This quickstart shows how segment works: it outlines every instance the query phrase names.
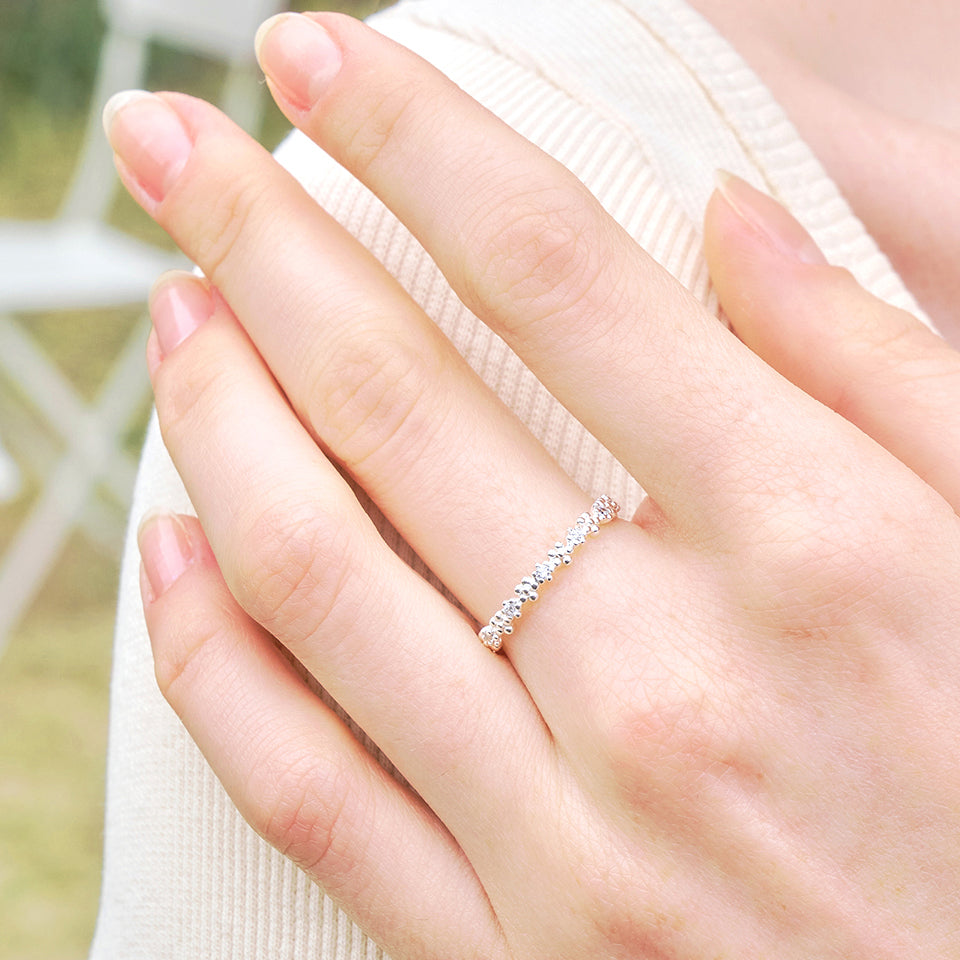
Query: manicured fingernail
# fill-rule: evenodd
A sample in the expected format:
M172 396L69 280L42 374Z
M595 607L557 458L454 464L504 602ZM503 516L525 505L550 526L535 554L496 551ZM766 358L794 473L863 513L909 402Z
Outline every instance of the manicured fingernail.
M717 190L739 217L765 238L775 250L785 256L806 264L822 265L828 262L814 241L798 221L793 217L776 201L733 174L719 170L715 179Z
M185 525L178 515L155 513L145 516L138 531L138 543L141 557L154 600L163 595L179 578L193 562L195 558L192 544Z
M212 315L214 308L213 298L207 285L199 278L191 274L173 272L163 275L155 284L150 296L150 312L162 358L167 356L205 321Z
M150 198L157 202L164 198L176 181L186 164L193 146L192 140L180 119L171 107L158 96L142 91L126 91L113 96L104 107L103 124L112 148L122 163Z
M342 63L341 52L329 34L318 22L307 15L286 13L276 15L263 23L257 33L255 41L256 53L262 69L269 79L295 107L305 111L313 106L339 71Z

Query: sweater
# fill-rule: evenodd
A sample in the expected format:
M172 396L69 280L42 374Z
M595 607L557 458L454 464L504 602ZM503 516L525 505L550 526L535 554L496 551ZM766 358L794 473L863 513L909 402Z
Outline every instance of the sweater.
M426 57L500 117L572 170L635 239L715 313L718 309L701 250L702 219L717 168L728 169L776 197L805 225L831 261L846 267L873 293L919 314L916 303L763 84L714 28L680 0L512 0L406 0L371 19L373 26ZM137 524L149 509L193 512L153 421L145 443L121 575L111 698L103 888L91 960L317 960L371 960L385 955L304 874L259 838L244 822L157 688L138 588ZM589 494L610 493L630 514L642 495L636 483L603 447L549 394L510 349L464 308L421 247L372 194L297 132L278 149L278 160L392 272L499 396L515 410L580 486Z

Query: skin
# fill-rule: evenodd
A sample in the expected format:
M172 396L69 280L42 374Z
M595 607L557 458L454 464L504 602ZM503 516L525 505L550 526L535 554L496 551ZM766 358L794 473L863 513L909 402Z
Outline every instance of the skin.
M766 83L938 328L955 343L960 343L960 272L955 267L960 244L960 194L955 173L960 163L960 60L956 55L956 39L960 34L960 5L940 0L908 5L895 0L692 0L692 5L716 25Z
M162 430L200 518L151 517L141 529L144 604L161 688L252 826L317 879L396 958L804 958L960 958L960 518L960 357L913 318L875 300L825 260L786 212L738 180L726 180L707 208L706 250L713 278L738 338L720 326L615 225L569 173L499 123L422 61L352 20L288 15L261 36L259 54L273 94L288 117L377 193L422 242L460 295L638 478L650 496L633 519L609 524L524 617L499 658L483 650L474 633L530 563L530 544L550 544L590 502L457 355L399 286L258 147L208 104L169 93L112 108L107 127L126 186L210 278L167 275L154 290L149 358ZM364 489L462 605L455 607L386 548L338 467ZM406 781L389 778L303 678L309 672L375 741ZM490 474L509 448L512 470Z

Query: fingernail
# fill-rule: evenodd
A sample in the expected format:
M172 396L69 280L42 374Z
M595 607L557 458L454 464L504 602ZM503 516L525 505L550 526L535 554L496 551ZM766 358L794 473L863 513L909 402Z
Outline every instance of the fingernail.
M162 358L167 356L205 321L213 314L214 301L206 284L199 278L190 274L175 272L163 275L156 283L150 295L149 305L150 313Z
M163 595L180 577L195 559L193 549L185 524L179 517L171 514L153 513L146 516L141 523L138 532L138 544L143 564L154 600Z
M342 63L341 52L328 33L315 19L301 14L286 13L276 15L263 23L257 32L255 46L258 60L265 74L286 98L298 109L306 110L313 106L339 71Z
M715 180L716 188L737 215L765 239L780 254L803 263L814 265L826 264L827 260L814 241L800 223L772 198L753 187L741 178L723 170L717 170Z
M109 141L117 156L147 194L156 202L161 201L173 186L186 164L193 146L192 140L180 119L171 107L158 96L142 91L125 91L112 97L103 109L103 124Z

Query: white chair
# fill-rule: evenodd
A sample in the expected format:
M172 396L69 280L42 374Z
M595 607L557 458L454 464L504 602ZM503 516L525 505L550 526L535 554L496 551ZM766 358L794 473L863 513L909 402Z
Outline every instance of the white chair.
M22 476L18 465L15 460L8 452L0 441L0 502L11 501L16 497L22 486Z
M259 22L286 6L283 0L100 0L107 26L82 154L72 184L58 217L50 221L0 221L0 372L62 438L66 447L58 463L47 473L38 499L0 558L0 655L10 630L35 597L72 530L80 524L96 536L100 531L99 515L90 509L97 485L104 484L121 504L127 503L136 467L119 443L131 417L142 406L148 386L143 358L147 321L138 324L91 404L84 400L28 331L29 314L73 308L103 308L142 303L153 281L164 269L186 265L183 259L132 238L105 222L116 185L112 156L99 123L102 106L114 91L142 86L151 41L225 61L228 71L219 105L247 130L257 132L265 99L253 52L253 37ZM0 474L17 480L16 466L0 444ZM16 313L27 314L25 325L12 319Z

